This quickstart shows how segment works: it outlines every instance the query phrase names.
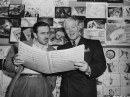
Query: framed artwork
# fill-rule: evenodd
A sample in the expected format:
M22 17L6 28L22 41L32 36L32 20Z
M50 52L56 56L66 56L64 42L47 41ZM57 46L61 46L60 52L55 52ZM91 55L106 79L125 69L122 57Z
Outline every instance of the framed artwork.
M9 38L10 34L11 27L19 27L20 25L20 18L0 18L0 38Z
M7 17L8 15L8 7L6 6L0 6L0 17Z
M71 7L55 7L55 18L66 18L71 16Z
M20 41L21 32L21 28L19 27L11 27L10 42L18 42L19 39Z
M116 18L114 19L119 18L123 18L123 7L121 6L108 6L108 18Z
M11 17L24 17L25 5L21 4L10 4L9 6L8 15Z
M101 18L103 19L99 18L86 18L84 22L85 22L85 26L84 27L88 29L105 29L106 18Z
M86 3L86 18L106 18L107 12L106 14L107 10L107 3Z
M33 31L32 27L21 27L21 32L20 41L28 41L33 39Z
M24 18L25 17L38 17L40 13L40 7L38 6L25 6Z
M21 18L21 27L33 27L33 26L37 21L37 17L23 17L25 18Z
M51 36L49 43L51 45L55 46L56 44L56 46L65 44L67 41L65 32L63 28L51 28L51 34L50 38Z

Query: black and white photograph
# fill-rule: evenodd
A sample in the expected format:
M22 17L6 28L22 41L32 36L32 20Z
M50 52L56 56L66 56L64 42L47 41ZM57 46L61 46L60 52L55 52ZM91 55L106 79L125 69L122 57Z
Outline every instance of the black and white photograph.
M24 17L25 5L21 4L10 4L9 6L8 15L11 17Z
M19 27L20 25L20 19L18 18L0 18L0 38L9 38L11 29L11 27Z
M55 18L66 18L71 16L71 7L55 7Z
M108 6L108 18L123 18L123 10L122 6L115 6L111 7L113 6Z

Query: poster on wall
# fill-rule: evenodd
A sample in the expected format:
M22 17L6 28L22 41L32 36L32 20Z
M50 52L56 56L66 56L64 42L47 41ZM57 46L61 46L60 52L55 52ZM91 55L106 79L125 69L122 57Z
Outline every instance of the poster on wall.
M10 0L0 0L0 7L1 5L4 6L9 6L10 2Z
M38 17L40 13L40 7L38 6L25 6L25 10L24 17Z
M123 18L123 7L121 6L108 6L108 18L113 18L117 19L118 18Z
M0 17L7 17L8 15L8 7L4 6L0 6Z
M20 18L0 18L0 38L9 38L10 37L10 33L11 27L19 27L20 25Z
M124 6L123 11L123 17L126 18L130 19L130 6Z
M32 32L33 34L33 30L32 27L21 27L21 31L20 40L23 41L27 41L32 40L33 36Z
M49 43L50 45L57 46L65 44L67 41L65 34L65 30L62 28L51 28L51 33Z
M18 42L19 39L20 41L21 32L21 28L19 27L11 27L10 42Z
M23 17L25 18L21 18L21 27L33 27L33 25L37 22L37 18L35 17Z
M86 3L86 18L106 18L107 4L108 3Z
M84 25L85 23L84 27L88 29L105 29L106 18L88 18L86 19L85 19L84 23L85 21Z
M105 40L105 38L106 34L105 36L106 32L104 29L99 29L101 30L97 29L84 29L84 33L83 36L88 39L93 39L100 40L101 44L105 46L106 45Z
M125 46L130 45L130 31L129 33L130 29L130 25L128 24L124 24L114 23L116 24L112 23L107 23L106 26L106 44L109 45L127 45Z
M55 7L55 18L66 18L71 16L71 7Z
M11 17L24 17L25 5L21 4L10 4L9 7L8 11L8 15Z

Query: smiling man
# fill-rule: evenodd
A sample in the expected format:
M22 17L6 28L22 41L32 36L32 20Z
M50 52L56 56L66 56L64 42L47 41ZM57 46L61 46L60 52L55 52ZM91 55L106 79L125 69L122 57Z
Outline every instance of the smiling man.
M65 72L62 73L62 77L60 91L60 97L97 97L96 79L98 77L101 75L102 75L106 68L106 61L104 56L103 49L99 40L92 40L83 38L80 34L79 29L80 31L79 20L74 17L68 17L64 22L64 26L66 33L68 36L70 40L69 42L63 45L58 47L58 50L72 48L72 47L84 44L85 45L84 60L79 62L75 60L74 65L76 70L69 71Z

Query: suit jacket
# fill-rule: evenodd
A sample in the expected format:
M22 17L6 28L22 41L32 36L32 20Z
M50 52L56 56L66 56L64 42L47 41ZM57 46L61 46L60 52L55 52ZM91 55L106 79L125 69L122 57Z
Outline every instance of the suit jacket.
M87 62L91 69L91 73L90 76L87 76L85 73L78 70L74 70L62 73L62 78L60 90L60 97L97 97L96 79L98 77L103 74L103 73L106 69L106 61L104 56L103 49L100 42L101 41L95 40L86 39L82 37L81 38L78 44L79 45L80 45L84 44L85 46L84 60ZM71 41L62 46L60 46L59 45L58 50L63 49L73 48L72 47Z
M4 65L6 69L6 72L5 73L10 76L11 74L11 77L14 77L16 74L17 73L15 69L15 65L13 63L13 57L16 56L14 55L18 53L18 49L17 45L19 44L15 44L14 46L13 44L7 55L6 60ZM52 88L52 91L55 87L56 83L56 76L55 76L52 74L53 75L49 74L51 75L46 75L46 77L48 80ZM30 46L32 46L33 42L32 40L28 41L23 41L24 43ZM51 46L48 46L47 50L50 51L54 50L55 49Z

